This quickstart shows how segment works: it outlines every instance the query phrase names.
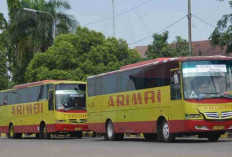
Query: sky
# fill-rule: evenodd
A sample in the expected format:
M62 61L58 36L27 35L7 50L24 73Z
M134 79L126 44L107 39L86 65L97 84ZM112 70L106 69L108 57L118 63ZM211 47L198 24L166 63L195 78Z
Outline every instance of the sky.
M160 33L163 29L171 25L182 18L179 22L167 29L169 32L169 41L170 43L174 41L176 36L180 36L188 40L188 22L187 18L188 17L183 18L188 13L188 0L115 0L115 14L116 34L116 38L121 38L127 41L130 47L149 45L152 41L152 35L158 32ZM64 13L73 15L79 22L81 26L85 26L92 30L102 32L105 36L109 37L113 36L112 4L112 0L67 0L70 2L72 9ZM194 41L207 40L214 29L219 19L225 14L231 13L231 8L229 7L228 0L224 0L224 2L220 2L217 0L191 0L193 17L192 20L192 40ZM0 0L0 12L4 13L4 15L7 19L7 7L6 0ZM209 24L206 24L194 17L198 17ZM140 42L136 41L146 38L147 39Z

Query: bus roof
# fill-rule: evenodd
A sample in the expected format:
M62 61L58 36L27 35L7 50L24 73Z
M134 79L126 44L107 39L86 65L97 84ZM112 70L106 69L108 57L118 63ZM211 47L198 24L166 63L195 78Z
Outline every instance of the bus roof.
M132 64L126 65L120 68L120 70L127 69L134 67L135 67L148 64L155 62L160 62L168 59L172 59L170 58L156 58L156 59L145 61Z
M75 81L60 80L42 80L44 81L39 81L35 82L27 83L14 86L13 89L21 89L29 87L34 86L45 84L53 83L57 84L62 83L76 83L85 84L85 82Z
M141 62L132 64L126 65L120 68L119 70L110 72L97 75L87 77L90 78L99 77L105 75L109 75L117 72L130 70L133 69L140 67L142 67L150 65L155 65L169 62L176 61L183 61L200 60L232 60L232 57L223 56L219 55L215 55L217 56L201 56L185 57L168 58L158 58L151 60Z

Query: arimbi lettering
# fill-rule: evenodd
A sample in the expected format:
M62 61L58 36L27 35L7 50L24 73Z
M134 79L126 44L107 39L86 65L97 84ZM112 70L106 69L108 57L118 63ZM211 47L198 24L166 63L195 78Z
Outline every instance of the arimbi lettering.
M121 106L138 105L151 103L155 103L155 91L146 91L144 94L140 93L133 93L132 95L128 94L122 95L110 96L108 101L108 105L109 107L113 107L117 106L117 107ZM161 99L160 96L159 97L158 95L159 99ZM159 100L160 102L162 101L160 100Z
M38 114L43 113L43 103L36 103L34 104L30 104L22 105L12 106L11 110L11 114L14 115L27 115Z

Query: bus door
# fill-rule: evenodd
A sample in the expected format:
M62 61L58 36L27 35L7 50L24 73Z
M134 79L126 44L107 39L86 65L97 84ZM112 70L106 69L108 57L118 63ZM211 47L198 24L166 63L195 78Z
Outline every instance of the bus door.
M8 125L8 122L6 120L8 119L6 119L7 117L6 116L10 114L7 114L7 107L8 101L7 103L8 97L8 96L7 92L3 92L5 93L1 93L0 98L0 117L1 123L0 121L0 126L4 126Z
M184 119L181 116L183 112L182 92L181 81L182 83L181 76L181 71L178 67L177 69L171 69L170 72L170 104L169 111L168 115L170 120L175 120ZM170 123L170 129L172 129L172 125Z
M173 69L175 70L171 70L170 73L170 87L171 101L176 102L174 101L180 100L182 99L181 88L181 79L180 75L181 77L180 73L181 75L180 69Z
M3 95L4 94L0 93L0 118L4 117L3 116L3 112L4 114L3 109ZM1 125L1 121L0 123Z
M50 111L54 111L55 105L55 90L53 89L49 89L48 98L48 110Z

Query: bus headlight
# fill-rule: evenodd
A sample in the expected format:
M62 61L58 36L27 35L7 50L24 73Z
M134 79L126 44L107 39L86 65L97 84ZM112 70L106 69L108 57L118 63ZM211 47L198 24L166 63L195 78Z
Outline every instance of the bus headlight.
M189 119L200 118L200 114L185 114L185 119Z
M56 123L65 123L67 121L65 120L56 120Z

